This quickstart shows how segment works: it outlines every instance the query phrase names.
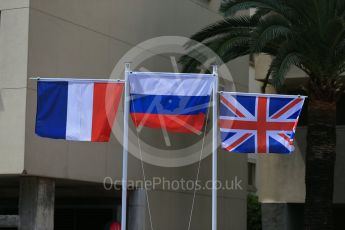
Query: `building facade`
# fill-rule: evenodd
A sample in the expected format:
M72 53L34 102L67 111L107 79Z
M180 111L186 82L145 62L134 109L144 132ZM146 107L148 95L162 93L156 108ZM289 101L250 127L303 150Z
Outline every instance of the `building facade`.
M218 12L220 0L144 0L0 0L1 19L0 28L0 206L0 227L8 229L102 229L112 221L121 222L121 204L122 140L113 134L109 143L84 143L40 138L34 135L36 103L36 82L28 78L37 77L108 78L116 65L127 52L141 42L155 37L172 35L187 37L209 24L221 18ZM164 229L168 230L189 228L197 230L210 229L211 223L211 194L209 189L201 190L196 192L192 219L190 215L193 202L194 190L166 188L158 187L145 191L142 186L134 184L128 191L128 229ZM231 155L219 149L219 180L224 181L243 180L242 189L226 189L219 192L218 214L219 229L246 230L247 156ZM170 180L195 180L199 163L195 163L181 167L162 167L143 162L133 155L138 154L137 135L130 136L129 179L133 181L152 181L156 178ZM153 130L144 130L140 135L141 141L146 142L145 151L154 154L151 149L164 149L164 154L185 154L183 146L199 141L196 137L171 135L171 146L166 146L161 132ZM237 89L244 91L248 91L248 58L240 58L228 64ZM151 71L173 71L170 55L157 55L142 65ZM199 180L206 182L211 179L211 156L202 159ZM114 128L120 134L123 124L123 105L120 106ZM230 81L229 76L221 76L223 82ZM135 135L135 130L131 122L130 129ZM210 143L210 138L206 138L206 143ZM114 77L123 79L123 75ZM109 185L116 189L109 189ZM205 151L211 151L206 147Z

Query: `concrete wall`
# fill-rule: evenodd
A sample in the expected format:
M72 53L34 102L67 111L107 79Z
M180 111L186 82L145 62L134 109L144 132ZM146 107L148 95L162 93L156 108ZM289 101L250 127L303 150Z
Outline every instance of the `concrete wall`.
M306 129L300 128L296 130L296 137L295 144L296 148L295 152L290 155L280 155L276 154L264 155L260 155L258 159L258 191L261 202L268 203L299 203L304 202L305 194L305 186L304 182L305 168L303 152L305 148L305 141Z
M39 138L34 133L36 102L36 83L27 79L33 76L60 77L108 78L115 65L126 52L138 43L153 37L167 35L189 36L203 27L221 18L217 12L220 0L181 0L175 1L163 0L36 0L27 1L1 0L0 5L18 9L2 11L0 40L2 73L7 75L0 78L1 86L21 88L1 91L0 118L0 153L2 159L0 163L0 174L19 174L23 172L30 175L101 183L107 175L117 180L121 178L122 150L122 139L117 140L113 135L109 143L81 143ZM242 181L242 190L221 190L219 204L220 229L245 229L247 169L247 160L245 156L233 155L219 151L219 179L225 182L236 178ZM187 227L194 191L175 191L158 188L149 192L149 196L155 228L176 229ZM172 180L176 179L195 180L198 164L177 168L164 168L144 163L145 175L147 180L157 176ZM210 190L197 191L192 225L192 229L210 229L211 206ZM228 64L240 91L248 91L248 58L244 57ZM163 56L157 56L148 65L151 71L172 71L170 59ZM140 160L130 155L129 162L129 179L141 180L143 176ZM161 131L144 130L142 134L145 142L160 148L163 141ZM184 135L171 135L172 150L196 141L194 137ZM200 180L204 182L209 180L211 175L211 157L202 160ZM123 116L121 104L115 126L116 132L121 132ZM130 152L137 152L136 135L130 137ZM6 14L13 14L9 21L6 25ZM210 151L209 145L204 151ZM135 133L132 123L130 128Z
M179 229L186 229L189 223L191 211L192 211L191 229L199 230L211 228L211 195L209 190L203 190L197 191L195 198L193 208L193 191L176 191L159 188L148 191L148 197L153 227L159 229L166 229L170 230ZM220 157L221 157L219 174L221 175L219 180L223 182L232 180L236 177L242 180L243 190L224 190L220 189L218 199L218 213L219 229L238 229L242 230L246 229L246 205L247 183L245 171L240 172L235 167L231 169L232 162L238 162L238 156L220 151ZM201 171L201 185L208 182L210 186L211 179L210 167L212 159L208 158L202 162ZM178 180L182 177L186 180L194 180L196 174L188 173L183 173L184 168L180 172L182 176L169 176L166 171L170 169L165 169L160 172L159 176L163 176L171 180ZM147 202L145 200L140 202L146 211L142 218L147 225L150 226L150 219ZM146 174L148 180L158 176L153 171ZM241 164L246 169L246 159L242 159ZM195 173L197 169L197 165L193 165Z
M194 1L182 0L177 4L168 0L160 1L156 0L146 1L115 1L105 0L100 2L80 0L50 1L32 0L30 11L29 55L28 76L48 76L94 77L105 78L109 76L115 65L126 51L140 42L152 37L164 35L181 35L188 36L205 26L221 17L213 9L209 9L205 3L196 4ZM32 90L28 91L27 97L26 140L25 169L30 174L96 181L102 181L105 175L121 175L121 158L122 149L120 143L113 138L109 144L87 143L76 143L38 138L34 134L35 103L36 95L34 82L27 83ZM232 63L235 75L245 75L248 60L240 59ZM154 60L158 70L171 71L170 59L158 57ZM118 115L117 124L118 129L122 127L122 106ZM157 142L159 132L148 141ZM188 137L176 139L181 142ZM152 65L153 72L157 68ZM89 168L95 168L91 173ZM193 11L193 18L189 15ZM112 167L114 161L116 166ZM138 163L130 162L134 165Z
M345 191L345 176L344 178L345 172L345 152L344 154L345 148L345 127L343 126L337 128L337 154L336 158L335 175L334 199L334 201L337 203L345 204L345 195L344 197Z
M284 156L285 155L261 155L258 159L258 191L261 203L304 203L305 197L305 161L306 138L307 128L298 128L296 132L296 138L295 143L296 149L293 154ZM345 172L344 161L345 163L344 154L344 145L345 131L344 127L337 127L337 156L335 169L334 194L334 203L345 203L344 192L345 194L345 185L344 176Z
M1 12L0 37L0 102L0 155L1 159L0 174L17 174L22 172L24 168L25 124L26 93L27 67L28 37L29 0L0 0L0 7Z

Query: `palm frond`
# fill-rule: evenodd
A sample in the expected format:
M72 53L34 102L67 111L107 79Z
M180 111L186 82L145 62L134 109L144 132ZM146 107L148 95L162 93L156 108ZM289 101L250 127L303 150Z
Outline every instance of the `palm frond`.
M229 35L235 35L239 34L248 33L250 29L256 25L256 21L255 23L249 16L242 16L240 17L231 17L217 22L205 28L191 37L192 40L199 42L201 42L205 40L216 36ZM185 47L188 48L196 44L192 41L186 44Z
M235 15L235 14L244 10L253 9L271 11L282 15L289 19L293 20L299 15L296 15L294 10L289 6L286 4L281 4L281 2L276 0L226 0L228 1L223 1L220 8L220 12L222 12L226 17Z
M207 61L213 55L206 49L210 49L216 53L221 60L226 61L230 57L233 59L237 57L245 55L245 52L249 55L250 48L249 48L252 41L250 36L234 36L228 35L230 36L219 37L215 37L194 47L192 47L190 51L185 55L180 58L180 63L184 65L184 71L191 72L195 71L199 67ZM241 52L238 53L239 49Z
M344 39L344 33L345 29L344 26L344 22L343 20L339 18L335 18L335 19L330 20L327 25L324 36L325 40L326 43L329 44L329 47L333 48L340 42Z
M250 48L245 46L238 46L236 47L235 47L231 50L232 52L225 53L224 56L221 56L222 61L225 63L229 62L230 61L235 59L236 58L244 56L250 54Z
M333 72L334 73L334 77L336 77L344 72L343 70L343 66L345 66L345 40L342 41L342 42L338 44L338 45L334 51L332 58L331 58L328 60L328 64L329 72Z
M276 87L279 87L283 85L286 76L288 72L292 66L295 66L306 72L308 75L308 67L305 67L310 65L310 60L301 53L298 50L298 44L295 43L290 41L287 41L283 43L278 52L278 53L273 59L270 65L270 67L272 78L273 85Z
M225 56L229 53L233 53L233 49L239 47L244 47L249 49L250 51L250 47L252 42L252 38L250 37L242 37L238 36L231 39L229 39L223 42L222 43L215 52L221 57L221 58Z
M273 85L276 87L280 87L284 84L285 77L288 72L293 65L297 65L301 62L299 55L295 52L291 52L282 57L281 56L275 57L272 61L270 68L272 69L272 75Z
M343 18L345 15L345 1L343 0L337 0L336 3L336 11L338 16Z
M269 0L225 0L227 1L223 1L220 8L220 12L221 12L226 16L232 16L241 11L246 10L253 8L271 10L276 10L275 5L276 4L272 4Z
M265 18L261 20L260 20L252 34L254 42L252 49L253 51L257 53L262 51L263 47L265 47L267 43L273 42L276 40L283 41L281 40L286 40L290 37L292 36L292 30L291 30L289 22L284 18L279 15L270 15Z
M289 28L282 26L276 25L272 25L264 30L261 34L260 33L255 41L255 44L253 44L252 51L254 53L262 52L263 48L267 45L266 44L274 40L283 38L286 39L291 35L291 32Z
M201 43L214 51L224 63L238 57L249 54L259 54L264 53L272 56L273 58L268 76L272 76L273 82L277 86L282 84L287 73L292 66L296 66L305 72L313 79L320 77L336 78L345 67L345 0L230 0L224 0L220 10L227 18L206 28L192 36L193 42L186 43L186 48L190 49L188 53L195 56L191 57L183 56L180 61L191 71L206 62L209 57L203 53L207 51L196 42ZM254 9L254 14L250 16L243 16L243 10Z
M256 9L256 10L252 16L252 17L254 21L258 21L264 18L271 13L272 13L272 10L268 9L263 9L260 8Z

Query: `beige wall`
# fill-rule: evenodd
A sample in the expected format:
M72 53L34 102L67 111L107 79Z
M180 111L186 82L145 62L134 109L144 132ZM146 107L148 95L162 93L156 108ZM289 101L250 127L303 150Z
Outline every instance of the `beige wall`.
M100 2L91 0L66 0L54 1L32 0L30 12L29 53L28 76L60 76L83 77L108 77L118 60L133 46L140 42L152 37L164 35L181 35L188 36L220 17L213 9L209 9L205 3L196 4L195 1L185 0L180 0L178 4L168 0L151 0L144 3L140 0L124 1L105 0ZM26 139L25 166L27 173L33 174L101 182L105 176L112 175L121 176L121 144L113 138L109 144L96 143L76 143L38 138L34 133L34 125L36 96L35 85L34 81L29 81L28 85L30 89L27 94ZM153 61L159 70L171 71L170 59L158 57ZM242 72L242 76L247 64L246 59L240 59L230 65L236 66L234 73ZM159 131L147 134L153 137L151 141L155 142L161 135ZM122 127L122 112L119 113L117 128ZM133 167L133 177L141 173L136 171L138 167ZM186 137L180 138L176 136L175 140L183 142ZM131 165L139 166L137 161L133 159ZM189 15L193 11L193 18ZM117 167L112 167L115 163ZM91 173L90 168L94 169ZM152 66L154 71L156 67Z
M144 40L158 36L167 35L189 36L204 26L222 17L217 12L220 0L207 1L203 0L81 0L31 0L29 9L29 1L0 0L0 8L16 8L2 11L0 42L1 87L14 88L1 90L0 101L0 174L21 174L24 170L25 174L101 183L107 175L117 180L121 178L122 150L121 141L112 136L110 143L81 143L39 138L34 133L36 102L36 83L27 79L33 76L60 77L107 78L120 58L131 48ZM228 190L220 191L219 211L220 229L246 229L246 204L247 160L245 156L233 155L219 150L219 180L231 180L235 177L242 181L243 190L234 191ZM172 229L187 228L187 219L193 198L191 191L169 191L158 189L148 192L157 228ZM192 225L192 229L210 229L211 208L210 191L201 191L197 193ZM196 179L197 164L178 168L165 168L144 164L147 180L157 175L170 179ZM248 58L240 58L228 64L240 91L248 91ZM170 59L162 56L151 59L150 71L172 71ZM143 179L140 161L130 154L129 161L129 179ZM205 181L209 180L211 175L211 157L202 160L200 180ZM148 142L158 147L163 140L160 131L148 131L143 132ZM173 149L192 141L193 137L172 135ZM123 116L121 104L115 127L121 133ZM130 148L131 153L138 150L133 143ZM130 142L136 143L136 136L131 136Z
M305 164L304 160L305 156L306 141L306 135L307 131L305 127L303 128L298 128L296 134L296 151L291 155L284 156L276 155L272 155L260 156L258 162L259 191L260 201L267 203L303 203L305 199L305 185L304 181L305 175ZM345 136L345 131L344 127L338 127L337 132L337 156L335 170L334 202L339 203L345 203L344 193L345 191L344 174L345 170L344 165L345 160L343 156L344 146L343 140Z
M258 161L258 192L261 202L268 203L303 203L305 196L305 186L304 182L305 168L303 152L305 147L305 129L297 129L295 144L296 148L295 152L289 155L277 155L279 154L263 155L259 156Z
M1 17L0 32L0 112L0 174L17 174L22 172L24 168L25 123L26 91L27 62L28 42L28 21L29 17L28 0L0 0Z
M247 182L246 177L246 158L239 159L239 156L220 151L219 154L220 159L219 164L219 181L230 181L236 177L243 180L243 190L234 190L232 191L220 190L218 196L218 213L219 229L227 229L242 230L246 229L246 198L247 190L246 186ZM193 191L173 191L159 188L148 192L153 225L155 229L166 229L171 230L187 228L193 200ZM199 230L211 228L211 195L209 190L197 191L193 211L193 218L191 224L191 229ZM184 178L186 180L195 180L197 165L180 169L176 171L168 168L151 170L146 170L146 175L148 180L154 177L164 177L171 180ZM206 180L211 181L211 158L206 158L201 165L201 174L202 185ZM241 165L244 170L238 170L234 163ZM145 222L149 223L149 216L147 212L145 218ZM148 169L146 164L144 169Z

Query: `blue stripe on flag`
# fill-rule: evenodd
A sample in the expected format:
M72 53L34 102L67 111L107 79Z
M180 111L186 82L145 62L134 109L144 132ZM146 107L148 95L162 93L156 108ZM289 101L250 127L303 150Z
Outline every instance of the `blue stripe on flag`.
M270 137L269 138L269 153L273 153L288 154L290 153L290 150L288 149L283 145L281 143Z
M297 111L289 117L286 119L297 119L299 117L301 110L299 110Z
M65 139L66 133L67 110L68 90L68 82L50 82L38 81L37 88L37 105L36 122L36 126L35 131L38 136L60 139Z
M255 136L252 136L249 138L233 150L233 152L242 153L255 153Z
M194 115L202 113L206 114L209 104L210 96L186 96L164 95L151 95L131 94L131 101L130 112L133 113L163 114L170 115Z
M275 97L271 97L269 103L269 116L271 116L281 109L282 108L293 100L295 99L293 98L287 98Z
M222 141L225 141L230 138L236 134L235 132L229 132L221 131L221 137Z
M235 97L238 102L243 106L244 106L246 110L252 114L254 117L256 113L256 106L255 106L257 98L255 97L250 96L246 96L236 95ZM233 105L236 107L236 104Z
M225 116L228 117L236 117L238 116L234 114L231 110L227 108L224 104L220 103L220 116L225 117Z

